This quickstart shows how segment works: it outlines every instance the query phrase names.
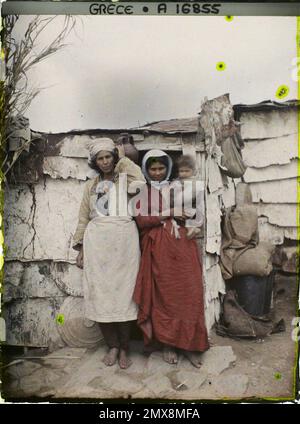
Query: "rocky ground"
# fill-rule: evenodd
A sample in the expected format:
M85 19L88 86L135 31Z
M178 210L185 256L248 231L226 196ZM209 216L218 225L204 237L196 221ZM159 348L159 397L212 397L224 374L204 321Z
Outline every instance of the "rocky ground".
M283 276L277 280L274 303L278 318L284 318L286 325L286 331L269 336L262 340L235 340L218 336L213 329L210 335L211 348L203 356L201 369L194 368L185 358L181 357L177 365L169 365L163 361L161 352L155 352L149 355L144 355L142 343L139 339L132 342L132 366L126 370L120 370L119 366L107 367L101 362L106 350L103 344L92 350L67 347L48 354L39 350L30 349L25 355L6 355L5 365L2 370L3 378L2 397L8 400L23 400L29 397L36 400L83 399L87 400L120 398L145 399L153 400L162 399L204 400L247 399L293 399L295 395L295 385L296 343L292 339L292 319L296 316L297 290L295 276Z

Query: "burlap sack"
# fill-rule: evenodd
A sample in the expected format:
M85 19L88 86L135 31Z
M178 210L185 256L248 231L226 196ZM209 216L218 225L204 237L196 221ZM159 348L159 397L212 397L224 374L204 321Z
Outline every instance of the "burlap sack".
M252 198L252 194L249 185L246 183L238 183L236 187L235 196L235 200L236 206L240 206L246 204L252 204L253 200Z
M216 326L216 331L218 335L234 338L261 338L277 332L285 331L285 324L283 318L277 321L274 316L269 315L264 317L256 317L249 314L240 306L237 300L236 293L233 291L229 291L224 297L220 321Z
M256 235L258 231L258 219L256 207L253 205L244 205L236 207L231 213L230 216L230 223L232 228L233 234L233 239L237 240L242 243L245 244L249 243L252 239L256 239Z
M223 154L221 159L222 171L228 176L234 178L239 178L244 175L247 168L243 161L241 151L236 133L232 137L228 137L222 140L221 145L221 149Z
M274 248L270 243L265 242L261 242L255 247L249 249L245 251L234 261L233 266L233 273L235 276L242 275L267 276L269 275L272 270L272 261L271 259Z
M232 278L234 274L233 269L233 265L238 256L240 256L245 251L252 248L258 244L258 221L257 212L255 206L246 204L241 206L228 208L223 222L222 231L222 242L220 256L221 260L220 265L224 280Z

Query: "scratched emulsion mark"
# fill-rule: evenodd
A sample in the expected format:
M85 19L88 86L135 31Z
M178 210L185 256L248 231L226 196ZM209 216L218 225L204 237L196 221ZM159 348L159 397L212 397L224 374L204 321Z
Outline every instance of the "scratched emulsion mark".
M299 349L299 335L295 345L295 349L293 381L293 392L296 394L298 391L298 400L300 396L300 392L298 382L300 379L300 374ZM297 188L297 241L298 239L297 248L297 257L300 258L300 206L300 186L298 183ZM298 15L297 20L297 29L296 40L297 56L296 63L299 63L300 53L300 18ZM300 287L300 269L298 264L297 272L298 298L297 318L299 318L300 294L299 285ZM300 109L298 106L298 158L300 155ZM299 73L298 68L296 72L297 76L296 80L298 89L297 91L298 103L300 99L300 77ZM300 161L298 161L298 177L300 182Z
M280 380L282 377L281 373L277 372L274 374L274 377L276 380Z
M216 69L219 71L224 71L226 68L226 64L223 62L218 62L216 65Z
M230 22L235 18L233 16L229 15L227 16L225 16L225 20L229 22Z
M1 271L4 264L4 260L3 249L4 239L2 229L1 227L2 223L2 216L0 216L0 271Z
M59 325L63 325L65 321L65 318L63 314L58 314L56 317L56 321Z
M286 97L289 93L290 90L288 86L284 85L280 85L282 86L279 86L276 92L276 96L278 99L282 99Z
M6 328L5 321L3 317L0 317L0 342L5 342L6 340Z

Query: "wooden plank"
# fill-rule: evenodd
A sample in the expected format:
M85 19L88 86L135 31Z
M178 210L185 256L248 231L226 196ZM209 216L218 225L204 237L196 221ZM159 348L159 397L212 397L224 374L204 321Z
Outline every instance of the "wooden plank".
M143 140L136 140L134 144L139 145L145 143L152 143L153 145L160 144L169 144L182 145L182 139L181 135L170 136L166 136L159 134L151 134L147 135L146 133Z
M142 151L154 149L158 149L166 151L182 151L182 145L176 144L167 144L163 143L159 144L154 144L146 141L138 144L134 144L137 149L137 150ZM204 148L200 145L196 147L196 152L203 152Z
M221 235L215 235L213 236L207 236L206 241L206 246L205 248L208 253L220 255L221 241Z
M290 134L297 134L298 128L298 116L297 111L294 107L290 109L266 111L253 111L243 112L240 119L242 124L241 129L241 134L244 139L259 139L279 137Z
M220 169L213 157L209 156L208 155L207 162L207 170L208 176L207 174L208 182L208 188L210 193L213 193L219 189L223 189L223 182L221 174Z
M207 329L209 334L215 322L219 320L220 312L220 303L219 299L213 299L206 308L205 311L205 320Z
M246 165L249 167L263 168L272 165L278 165L289 164L292 159L299 157L298 148L298 134L279 137L272 139L268 138L268 139L245 142L245 146L242 152L243 159Z
M210 237L216 235L220 235L221 233L220 223L221 221L221 213L219 200L219 196L216 193L210 194L207 193L206 200L206 207L207 229L207 236Z
M300 230L296 227L281 227L276 225L270 224L267 217L261 217L258 219L259 231L259 239L262 241L267 241L273 243L271 244L279 245L283 243L285 238L291 240L296 240L299 238L298 233L300 236Z
M224 282L219 264L217 264L204 271L206 272L205 273L206 288L205 293L205 302L207 306L213 299L218 299L220 293L224 294L225 292L225 284Z
M296 222L297 215L297 204L258 204L257 207L258 215L267 217L270 224L278 225L280 227L297 227L297 220Z
M261 168L247 168L246 173L245 171L244 178L245 182L249 183L254 182L261 182L266 181L287 179L294 178L298 176L298 167L299 159L293 159L289 164L283 165L272 165L267 167Z
M196 159L196 148L195 141L192 142L186 141L183 139L181 140L182 146L182 151L184 155L189 155Z
M198 170L198 174L201 180L204 181L205 181L206 175L205 164L206 160L205 153L203 152L197 152L196 154L196 158Z
M219 256L217 255L207 253L205 259L205 269L207 270L216 265L219 261Z
M221 194L221 195L225 208L235 205L235 185L232 179L228 179L228 183L226 187L225 185L224 188Z
M274 203L283 203L290 204L297 203L297 178L290 178L292 179L281 180L269 181L258 183L253 183L249 184L253 198L253 202Z
M283 243L284 241L284 228L275 225L271 225L268 221L268 217L259 217L258 222L259 240L262 241L269 242L275 245L279 245Z

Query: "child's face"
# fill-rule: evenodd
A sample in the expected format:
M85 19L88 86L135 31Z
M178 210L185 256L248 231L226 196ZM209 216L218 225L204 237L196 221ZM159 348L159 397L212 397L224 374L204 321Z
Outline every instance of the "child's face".
M152 181L158 181L160 182L164 180L166 176L167 172L167 167L163 164L159 162L154 162L148 169L148 174Z
M181 166L183 167L179 167L178 172L178 174L179 178L183 179L192 177L194 172L192 168L185 166Z

